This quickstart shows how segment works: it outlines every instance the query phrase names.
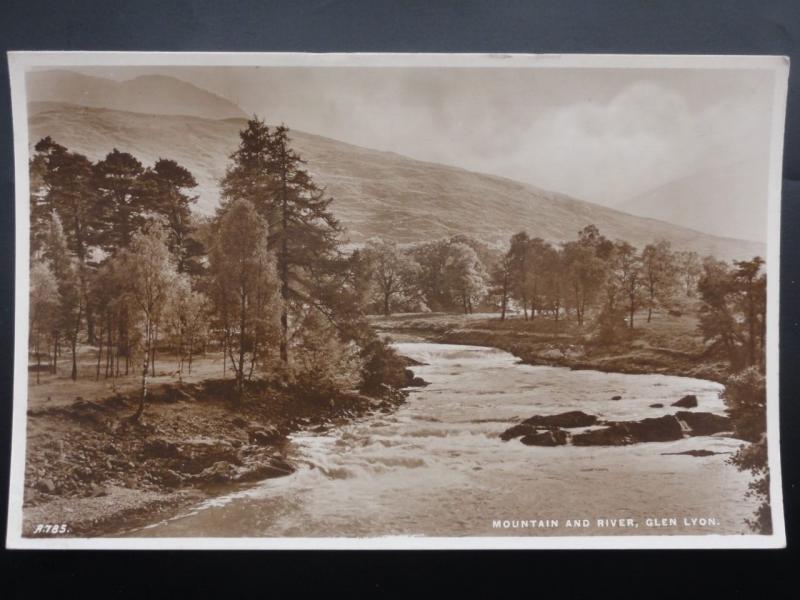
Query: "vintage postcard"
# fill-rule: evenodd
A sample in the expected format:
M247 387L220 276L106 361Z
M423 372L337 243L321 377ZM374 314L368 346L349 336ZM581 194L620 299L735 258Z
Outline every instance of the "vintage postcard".
M14 548L359 548L772 548L785 546L778 434L778 316L781 171L788 63L784 57L405 54L310 54L10 52L16 167L16 350L12 472L7 544Z

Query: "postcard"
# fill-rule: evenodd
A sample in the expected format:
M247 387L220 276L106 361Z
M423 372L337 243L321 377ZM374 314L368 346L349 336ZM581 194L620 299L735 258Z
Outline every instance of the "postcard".
M407 549L772 548L785 546L779 451L778 340L781 168L789 64L785 57L753 56L14 52L9 54L14 126L17 231L15 381L8 547L63 549Z

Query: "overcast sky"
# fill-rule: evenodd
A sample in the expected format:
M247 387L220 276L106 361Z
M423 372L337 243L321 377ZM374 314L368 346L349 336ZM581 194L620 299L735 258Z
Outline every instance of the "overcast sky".
M382 68L127 67L74 69L87 74L124 79L151 73L172 75L222 96L273 123L284 122L290 127L360 145L511 178L608 206L617 206L673 180L730 165L748 164L748 173L762 173L766 184L772 90L772 72L722 70L558 69ZM749 209L763 221L764 199L757 200ZM761 238L758 234L740 237Z

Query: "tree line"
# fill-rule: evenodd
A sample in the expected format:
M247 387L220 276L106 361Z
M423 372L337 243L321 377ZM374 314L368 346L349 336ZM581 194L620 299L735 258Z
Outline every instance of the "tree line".
M156 352L167 345L177 356L177 376L191 370L193 355L211 345L223 351L223 374L230 368L240 398L249 379L264 373L278 377L283 384L304 386L304 392L321 396L340 390L397 383L403 369L395 354L371 332L363 315L366 271L359 254L342 252L342 227L330 211L331 198L315 183L291 145L288 127L271 128L255 117L244 128L221 183L222 201L214 217L200 219L192 214L196 181L190 172L175 161L161 158L148 168L130 154L116 149L96 163L47 137L36 144L30 164L31 196L30 346L35 355L37 382L41 370L57 371L59 359L65 349L70 353L72 380L78 378L78 355L84 344L95 348L95 380L135 373L141 376L140 402L135 417L140 417L146 401L148 377L155 375Z

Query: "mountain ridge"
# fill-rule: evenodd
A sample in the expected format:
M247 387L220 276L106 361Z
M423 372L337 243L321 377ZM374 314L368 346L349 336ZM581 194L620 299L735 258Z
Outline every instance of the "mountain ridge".
M763 244L711 235L650 218L634 216L500 176L473 172L452 166L425 162L388 151L371 149L296 130L289 131L296 148L306 161L309 172L335 199L333 210L348 229L350 240L358 244L372 236L386 237L400 243L412 243L464 233L494 244L504 243L510 234L522 229L553 242L574 239L582 227L593 222L608 237L626 239L639 246L663 238L672 241L676 248L687 248L725 258L748 258L764 252ZM156 115L51 102L29 104L30 146L46 135L96 161L114 148L131 153L147 165L159 158L173 158L193 172L198 180L198 212L210 215L219 200L219 180L238 141L238 133L246 121L241 117L214 119L182 115Z
M161 114L195 116L206 118L221 118L232 117L247 118L247 114L238 105L223 97L175 77L157 74L143 75L120 81L83 74L64 69L30 71L26 76L27 97L29 102L50 101L96 108L104 108L144 114Z

